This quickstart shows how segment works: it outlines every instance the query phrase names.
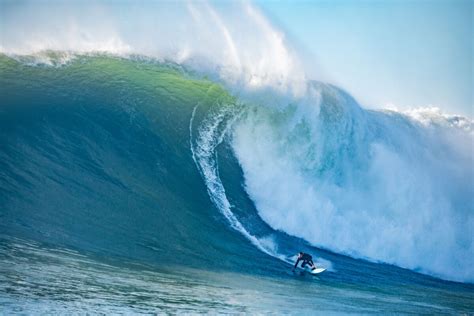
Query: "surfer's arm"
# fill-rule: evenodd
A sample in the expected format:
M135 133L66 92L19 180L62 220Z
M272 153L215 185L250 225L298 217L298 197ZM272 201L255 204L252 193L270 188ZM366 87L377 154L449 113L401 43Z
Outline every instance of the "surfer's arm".
M294 266L293 270L297 267L298 263L302 260L299 258L298 258Z

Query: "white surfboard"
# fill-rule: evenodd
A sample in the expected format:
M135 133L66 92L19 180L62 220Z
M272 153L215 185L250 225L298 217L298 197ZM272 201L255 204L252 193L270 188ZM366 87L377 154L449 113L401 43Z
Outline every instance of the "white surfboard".
M327 269L323 268L316 268L312 270L311 269L311 274L318 274L325 271Z
M308 266L303 267L305 268L300 268L303 270L310 273L315 275L323 272L327 269L323 268L318 268L312 269Z

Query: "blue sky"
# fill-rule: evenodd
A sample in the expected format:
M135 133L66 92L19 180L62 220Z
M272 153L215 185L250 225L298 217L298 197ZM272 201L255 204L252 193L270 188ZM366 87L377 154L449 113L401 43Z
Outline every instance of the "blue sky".
M309 72L313 78L335 83L348 91L366 107L384 107L391 104L403 109L430 105L440 107L444 112L466 115L473 118L473 37L474 33L473 18L473 1L410 1L406 0L374 1L321 0L309 1L264 1L258 0L257 4L276 26L283 30L290 43L303 55L309 68Z

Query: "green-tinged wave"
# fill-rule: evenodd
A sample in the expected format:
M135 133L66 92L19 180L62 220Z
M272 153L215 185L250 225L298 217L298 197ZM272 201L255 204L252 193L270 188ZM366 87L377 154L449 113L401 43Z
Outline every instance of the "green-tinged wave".
M209 110L234 101L221 86L204 79L195 79L179 67L147 61L128 60L103 56L93 57L79 57L62 66L29 65L1 56L2 114L2 195L2 232L19 237L27 237L53 244L159 262L188 265L215 264L215 259L209 254L225 253L230 266L244 251L250 251L249 259L255 251L249 246L236 252L228 250L239 246L241 237L228 231L226 223L215 217L218 213L208 197L204 183L191 156L188 128L193 109L199 105L196 121Z

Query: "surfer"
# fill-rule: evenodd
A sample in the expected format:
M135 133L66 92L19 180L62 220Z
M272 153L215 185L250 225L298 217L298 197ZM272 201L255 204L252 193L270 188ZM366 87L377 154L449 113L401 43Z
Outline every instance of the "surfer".
M300 261L302 261L301 266L301 268L303 268L307 265L309 265L312 270L314 270L316 268L312 260L312 256L308 254L301 252L300 253L299 251L297 260L294 266L293 271L294 271Z

